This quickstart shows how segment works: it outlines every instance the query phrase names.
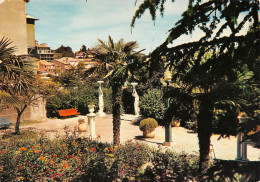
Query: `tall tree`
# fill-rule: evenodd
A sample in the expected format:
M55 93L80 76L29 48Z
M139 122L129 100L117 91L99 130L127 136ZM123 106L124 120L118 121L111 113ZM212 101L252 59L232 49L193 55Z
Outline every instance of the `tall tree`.
M193 110L196 115L198 122L198 133L200 152L200 168L202 172L208 167L210 144L210 138L212 131L212 122L214 119L215 110L222 106L237 107L247 112L251 120L256 120L258 116L255 111L257 107L255 103L259 94L259 79L257 73L257 59L259 63L259 22L258 18L259 4L258 0L245 1L243 0L212 1L202 2L199 0L189 0L187 11L183 11L182 18L169 30L169 34L165 42L158 47L152 52L151 59L151 76L153 71L164 70L162 61L158 61L162 56L166 56L166 61L171 63L167 65L174 69L173 79L180 87L172 96L180 101L184 98L187 104L187 108ZM132 20L132 27L134 26L136 19L140 18L147 8L149 9L153 20L155 20L157 11L164 13L165 0L160 0L156 1L150 0L144 0L137 10ZM187 34L192 34L195 29L200 29L205 34L197 41L191 42L176 46L168 47L168 45L172 43L181 36ZM251 23L253 28L244 35L241 34L242 29L246 23ZM228 36L223 36L223 31L226 29L231 32ZM170 110L165 114L171 117ZM191 106L196 100L197 106ZM245 94L245 90L248 90L250 94ZM206 56L209 51L213 54ZM174 108L173 104L170 108Z
M104 79L109 78L108 81L111 86L112 86L113 108L113 143L118 146L120 143L120 112L122 93L122 87L125 82L129 77L133 75L133 71L138 68L138 61L136 57L139 52L133 51L139 47L136 41L126 42L126 44L122 38L116 44L109 35L107 43L99 39L99 43L95 48L97 52L98 56L100 60L99 66L94 69L94 75L98 76L103 75Z

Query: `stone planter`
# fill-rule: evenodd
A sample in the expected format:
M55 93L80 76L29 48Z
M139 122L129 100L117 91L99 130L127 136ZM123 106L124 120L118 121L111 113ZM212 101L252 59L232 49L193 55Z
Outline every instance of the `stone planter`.
M94 113L95 109L95 105L88 105L88 108L90 113Z
M154 130L151 132L143 131L143 134L144 138L154 138L155 136L155 130Z
M179 127L180 125L180 121L176 120L172 120L172 127Z
M86 132L87 130L87 126L84 119L79 119L78 122L78 132Z

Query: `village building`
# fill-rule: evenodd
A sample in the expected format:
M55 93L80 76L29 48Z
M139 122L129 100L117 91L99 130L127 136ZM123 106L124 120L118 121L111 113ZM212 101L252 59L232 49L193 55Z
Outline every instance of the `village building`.
M28 0L4 0L0 1L0 40L4 37L10 39L12 42L11 46L13 46L16 48L15 55L26 55L28 54L28 50L32 50L30 49L35 46L35 29L34 31L35 21L38 20L38 19L26 14L26 3L30 2Z
M31 54L40 60L53 61L54 59L54 54L52 50L50 48L46 43L38 44L36 43L35 47L31 52Z
M75 58L80 59L85 59L86 57L86 53L78 51L76 51L75 54Z
M38 71L37 69L38 74L50 74L54 75L55 74L54 70L55 72L55 64L50 62L48 62L44 60L40 60L38 63Z

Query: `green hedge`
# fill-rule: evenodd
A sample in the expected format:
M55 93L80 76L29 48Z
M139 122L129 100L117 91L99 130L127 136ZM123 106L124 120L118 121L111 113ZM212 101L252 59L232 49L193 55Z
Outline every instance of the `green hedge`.
M153 90L148 90L148 92L144 94L141 98L140 103L140 111L142 116L146 118L148 118L148 117L156 119L160 125L160 121L162 121L164 114L164 113L166 109L165 104L163 98L163 94L161 90L155 89L151 89Z
M98 90L97 86L93 85L89 85L91 86L83 87L78 89L78 88L72 89L74 88L68 89L62 89L55 95L47 97L46 107L47 111L47 117L59 117L58 110L65 109L76 108L80 113L84 115L90 112L88 110L88 105L90 102L94 102L96 106L96 112L98 109ZM113 112L112 111L112 102L111 89L103 88L104 96L104 112L109 113Z

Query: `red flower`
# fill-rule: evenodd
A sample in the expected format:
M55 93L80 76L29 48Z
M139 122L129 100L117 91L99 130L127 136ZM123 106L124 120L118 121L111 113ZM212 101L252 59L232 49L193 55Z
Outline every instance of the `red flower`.
M64 148L65 146L63 143L62 147Z
M110 150L112 152L115 150L111 147Z
M92 148L92 152L96 151L96 149L94 148Z
M125 168L127 166L124 165L121 167Z
M3 151L1 152L4 154L7 152Z
M20 170L23 168L20 166L19 169Z
M66 158L69 158L69 156L66 156Z
M135 149L138 151L139 151L139 149Z
M66 164L65 163L64 168L67 168L68 166L68 164Z
M34 148L36 147L32 146L33 149L36 149Z
M56 153L55 155L54 153L53 157L57 157Z
M38 153L39 151L38 150L34 150L34 153Z

